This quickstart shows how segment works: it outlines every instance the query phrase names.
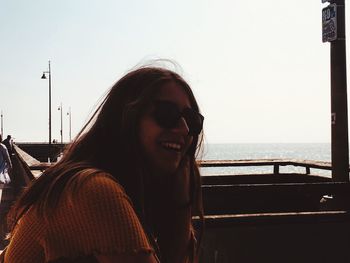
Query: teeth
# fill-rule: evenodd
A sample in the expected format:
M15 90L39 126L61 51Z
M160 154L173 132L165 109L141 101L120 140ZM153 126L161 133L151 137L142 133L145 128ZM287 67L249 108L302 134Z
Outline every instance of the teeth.
M177 150L181 150L181 145L176 143L173 143L165 142L161 144L163 145L163 146L170 149Z

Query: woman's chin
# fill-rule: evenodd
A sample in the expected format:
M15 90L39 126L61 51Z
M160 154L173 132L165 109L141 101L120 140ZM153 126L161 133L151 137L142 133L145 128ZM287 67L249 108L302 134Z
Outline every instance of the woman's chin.
M154 173L155 176L158 177L166 178L166 177L174 175L176 173L179 166L179 163L177 163L173 162L175 163L170 163L159 165L158 165L153 169Z

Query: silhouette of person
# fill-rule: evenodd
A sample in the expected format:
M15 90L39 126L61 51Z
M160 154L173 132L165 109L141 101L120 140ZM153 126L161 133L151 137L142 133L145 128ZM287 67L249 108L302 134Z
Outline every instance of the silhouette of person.
M11 180L9 176L9 170L13 169L12 168L12 164L8 151L6 147L2 142L2 138L0 134L0 183L4 184L8 184L12 181Z
M13 141L11 135L7 135L7 138L2 142L6 147L8 151L8 154L11 156L13 153Z

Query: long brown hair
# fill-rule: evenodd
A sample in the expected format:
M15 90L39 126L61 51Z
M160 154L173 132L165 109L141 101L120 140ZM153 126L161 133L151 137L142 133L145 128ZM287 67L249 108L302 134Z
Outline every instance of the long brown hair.
M123 77L112 87L103 101L78 135L74 142L66 149L61 160L56 164L48 169L23 192L13 207L9 215L9 224L11 232L18 221L30 207L36 208L40 216L47 217L57 204L64 188L73 187L70 192L81 185L81 181L76 180L75 175L83 169L94 168L96 172L100 170L109 173L123 186L131 199L138 214L142 216L145 211L143 170L145 166L142 156L138 136L139 129L138 125L142 114L161 86L168 82L173 81L180 85L188 95L193 109L199 111L198 105L189 85L176 73L167 69L155 67L143 67L130 72ZM203 135L194 136L188 155L190 157L191 177L192 216L198 216L203 219L203 212L200 185L200 174L195 158L202 141Z

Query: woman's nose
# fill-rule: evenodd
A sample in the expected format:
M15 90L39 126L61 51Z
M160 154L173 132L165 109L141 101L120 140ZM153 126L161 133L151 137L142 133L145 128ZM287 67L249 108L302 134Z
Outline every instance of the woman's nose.
M173 130L177 131L178 132L179 132L184 135L188 135L189 133L189 128L185 119L183 118L185 117L181 117L178 122L176 126Z

